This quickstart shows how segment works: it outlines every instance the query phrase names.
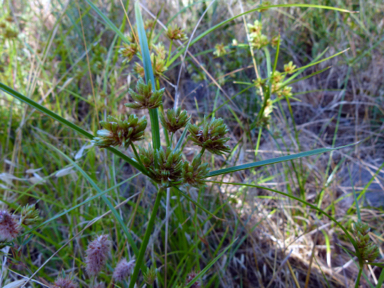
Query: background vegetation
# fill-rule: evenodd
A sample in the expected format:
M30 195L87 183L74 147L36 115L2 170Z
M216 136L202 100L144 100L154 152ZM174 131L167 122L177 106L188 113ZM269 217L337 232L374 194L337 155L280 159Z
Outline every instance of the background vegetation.
M215 218L182 197L171 195L168 222L166 216L166 201L162 202L147 253L147 266L157 266L157 287L164 287L164 272L166 268L169 288L184 283L189 273L201 270L233 241L237 240L203 276L203 287L353 287L358 271L357 259L350 252L354 249L339 227L312 209L273 192L278 190L307 201L333 216L349 230L357 219L356 195L362 220L371 227L370 240L379 245L382 259L383 223L383 200L384 38L384 5L381 0L351 1L325 0L270 1L270 4L314 4L342 8L359 14L309 7L275 7L262 12L252 12L228 22L191 45L177 86L182 56L171 64L161 81L161 86L166 88L163 107L172 107L176 96L180 104L192 117L193 124L212 112L229 126L232 152L215 160L207 155L205 161L217 169L325 147L336 147L360 141L358 145L328 153L238 172L211 180L206 189L189 189L190 197L223 221ZM119 225L99 197L90 198L98 193L67 158L53 149L52 145L76 162L106 194L138 242L143 238L157 190L137 171L111 152L93 147L88 140L8 95L0 91L0 198L2 205L14 211L27 204L36 204L45 223L30 232L31 238L17 240L6 263L2 263L3 285L39 270L30 287L44 287L64 272L75 277L81 287L92 287L84 270L85 250L90 240L101 234L109 234L113 240L112 256L100 279L113 288L111 277L113 269L122 257L132 258L132 252ZM19 1L1 1L0 22L0 81L93 134L100 128L99 122L109 115L127 115L128 89L135 87L138 77L133 69L138 58L128 63L118 54L123 42L91 3L125 35L131 31L122 4L131 22L135 23L133 3L118 0L78 1ZM254 63L247 42L246 23L252 24L256 20L263 22L263 33L270 39L280 34L280 45L276 70L282 71L290 60L299 68L344 51L340 55L303 70L292 84L292 97L275 98L268 125L261 125L257 116L263 107L253 82L256 78ZM216 25L238 14L258 7L259 1L148 1L141 2L144 21L156 16L162 24L177 23L195 40ZM261 78L267 78L277 52L276 48L256 51L254 56ZM361 281L362 287L376 287L382 268L367 265ZM169 43L159 22L154 29L154 35L168 47ZM189 161L197 151L188 147L185 151ZM165 235L168 228L167 264L165 268ZM225 185L220 182L234 182L242 185ZM217 44L224 44L219 52Z

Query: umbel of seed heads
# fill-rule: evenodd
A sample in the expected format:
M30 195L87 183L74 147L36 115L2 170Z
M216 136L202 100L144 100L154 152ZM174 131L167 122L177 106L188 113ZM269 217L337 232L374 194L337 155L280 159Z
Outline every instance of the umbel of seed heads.
M210 122L205 116L201 127L197 125L189 125L188 129L191 135L188 138L194 142L197 145L205 149L214 154L220 155L226 153L230 152L230 147L224 144L231 138L225 137L226 133L229 131L227 127L221 118L217 119L213 117Z
M369 235L368 233L370 230L369 226L359 221L359 222L355 223L354 229L356 233L355 235L357 246L359 250L361 256L364 261L373 262L379 255L379 250L377 246L372 242L371 243Z
M181 107L180 107L175 110L176 109L168 109L164 116L161 112L160 115L160 121L163 127L167 127L165 128L170 132L174 133L180 129L186 126L190 119L188 115L186 110L181 111Z
M144 138L144 131L147 125L147 121L144 115L140 120L135 114L130 114L127 120L119 120L111 116L108 116L107 121L100 121L100 124L104 129L96 131L98 136L99 137L95 137L91 142L98 146L102 148L106 148L112 146L122 146L126 149L133 142L141 140Z
M133 103L126 103L125 106L134 109L154 109L158 107L162 104L162 97L164 92L164 88L159 90L152 91L152 86L151 81L146 85L143 79L139 78L137 85L137 92L136 92L129 88L129 93L134 101Z

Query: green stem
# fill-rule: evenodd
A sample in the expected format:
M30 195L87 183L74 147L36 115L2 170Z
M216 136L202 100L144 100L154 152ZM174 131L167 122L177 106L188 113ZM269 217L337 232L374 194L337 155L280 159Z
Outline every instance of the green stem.
M170 140L171 146L173 144L173 140L174 134L172 131Z
M363 265L360 265L360 267L357 279L355 284L355 288L358 288L359 286L360 280L362 273L363 269Z
M200 159L202 157L205 151L205 148L203 147L200 153Z
M166 66L168 66L168 63L170 59L171 52L173 41L172 39L171 39L169 47L168 56L166 63Z
M136 263L133 274L132 274L130 282L129 288L133 288L138 277L139 271L140 273L140 268L142 265L143 259L146 251L150 236L152 232L158 209L160 205L160 201L162 196L162 191L161 187L158 191L155 203L153 207L152 213L150 217L143 241L140 248L139 255L137 258ZM147 271L142 271L143 273Z
M136 158L142 167L145 169L145 167L142 162L133 143L134 142L131 142L131 146L134 153L136 157Z

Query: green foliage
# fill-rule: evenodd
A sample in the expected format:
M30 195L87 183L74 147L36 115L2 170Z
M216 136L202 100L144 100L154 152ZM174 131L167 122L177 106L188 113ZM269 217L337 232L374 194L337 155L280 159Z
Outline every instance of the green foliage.
M297 126L299 94L297 82L323 76L329 69L317 65L343 53L334 64L351 65L352 73L358 73L360 59L366 61L380 45L379 29L367 14L377 15L375 8L360 14L345 13L359 7L327 0L329 7L306 4L271 5L265 1L251 9L244 3L245 13L228 16L216 2L205 15L188 48L189 53L184 60L185 40L207 5L199 0L177 11L172 6L156 11L156 5L147 7L169 28L163 28L154 19L142 19L139 4L135 4L136 26L128 27L125 11L133 23L131 2L123 8L118 1L103 7L89 0L84 3L71 2L66 7L55 1L50 16L55 22L53 28L30 15L28 4L15 14L18 21L7 21L0 11L0 69L1 89L0 144L3 170L0 174L1 201L19 216L21 223L29 228L11 244L10 263L24 263L28 270L15 265L11 269L23 275L35 270L37 276L49 283L60 269L76 271L74 279L81 279L81 285L92 286L99 282L110 283L113 268L120 258L135 255L137 263L129 285L154 285L173 287L209 287L239 285L246 287L249 273L240 274L234 264L245 255L247 269L250 256L256 259L255 272L265 263L257 245L249 249L248 242L263 241L252 231L268 217L269 224L282 217L284 241L314 230L317 222L332 221L332 233L355 246L355 254L358 259L362 274L362 267L377 258L377 246L372 241L367 227L358 222L352 234L345 229L356 211L353 204L343 216L337 210L338 194L328 187L335 182L339 161L329 157L329 167L325 172L315 164L325 162L316 156L345 146L317 149L307 147L328 145L326 136L336 117L336 136L342 113L323 123L314 145L300 142L307 126ZM101 233L113 236L114 245L108 265L99 278L91 280L85 272L82 247L86 247L87 240ZM184 106L169 110L171 98L185 96L186 83L197 81L205 88L178 101ZM151 133L146 132L147 121L133 114L122 120L125 111L121 102L128 92L133 101L124 105L151 117ZM324 57L327 47L340 51L338 43L355 43L358 47L352 52L332 52L330 57ZM266 273L284 274L287 285L295 285L292 279L303 273L293 266L292 276L277 272L266 264ZM266 157L258 148L269 143L282 157ZM180 59L189 71L182 75L179 87L174 86ZM217 176L242 179L240 183L206 180ZM278 183L286 193L259 185L265 182ZM275 20L285 28L280 38L273 26ZM92 148L79 136L88 139L106 151ZM47 262L37 267L36 252ZM137 83L135 90L126 85L127 73L129 83ZM354 92L364 91L365 79ZM160 136L159 120L164 128L164 139ZM37 30L39 37L32 40L30 32ZM257 204L257 213L252 213L252 200ZM276 264L281 263L280 252L275 254ZM23 103L42 113L32 113ZM380 105L376 105L377 117L381 117ZM345 85L336 88L348 90L348 78ZM317 215L305 210L304 206L316 211ZM196 107L187 102L195 97ZM215 79L217 89L207 81ZM183 19L182 28L174 22ZM259 277L259 282L267 279L269 275ZM260 11L263 18L254 21ZM365 188L357 199L365 197ZM150 139L153 145L145 149ZM301 203L299 209L291 203ZM252 250L254 255L243 252ZM381 275L378 285L384 281Z

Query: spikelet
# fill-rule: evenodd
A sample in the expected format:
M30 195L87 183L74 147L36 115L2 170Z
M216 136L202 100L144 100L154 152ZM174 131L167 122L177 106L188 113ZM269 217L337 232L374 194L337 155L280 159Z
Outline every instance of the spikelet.
M134 101L133 103L126 103L125 106L134 109L154 109L158 107L162 104L162 97L164 92L164 88L159 90L152 91L152 85L150 81L147 85L144 81L141 77L137 83L136 90L138 91L136 92L129 88L129 93Z
M165 115L164 116L161 112L160 115L160 121L163 127L164 127L170 132L174 133L180 129L186 126L190 119L188 115L186 110L181 111L181 107L180 107L175 110L176 109L168 109Z
M106 263L107 258L110 252L111 246L111 242L106 234L99 236L93 241L89 243L88 248L86 252L86 269L89 275L95 276L103 269Z
M192 272L188 274L186 280L186 284L189 284L197 275L197 273L196 272ZM200 279L196 281L189 287L194 288L201 288L201 283Z
M203 187L205 186L205 182L204 181L210 169L207 163L202 164L201 161L201 155L199 154L194 157L192 162L191 164L186 161L185 161L183 166L182 173L183 182L197 188Z
M17 237L20 231L20 226L14 217L6 210L0 210L0 242L9 242L13 240L13 239Z
M98 146L102 148L113 146L122 146L126 149L133 142L141 140L144 138L144 131L147 125L147 121L144 115L140 120L135 114L131 114L126 120L119 120L111 116L108 116L107 121L100 121L100 124L104 129L96 131L98 136L99 137L95 137L91 142Z
M188 38L185 33L183 29L180 27L176 25L170 25L167 30L167 32L166 34L169 39L174 40L179 40L184 41L188 40Z
M77 288L78 286L73 280L68 277L62 278L63 277L58 277L55 281L52 287L53 288Z
M189 125L188 128L190 135L188 139L192 140L195 144L210 151L211 153L219 155L230 152L230 147L224 144L231 138L225 137L225 135L229 130L221 118L217 119L213 118L210 122L205 116L201 127L196 125Z
M140 146L139 151L140 159L145 167L148 169L150 177L155 181L160 184L164 187L169 187L173 182L177 182L181 180L183 163L182 158L182 153L180 150L174 151L169 147L165 150L161 148L155 151L154 151L150 145L148 149L142 148Z
M135 264L135 260L132 260L128 262L127 261L126 259L122 259L117 265L114 270L113 277L115 281L120 282L127 279L130 275L133 269Z
M355 223L354 229L355 231L355 236L358 249L361 256L364 261L373 262L379 255L379 250L376 244L371 241L368 233L369 233L370 229L368 225L363 223L359 221L359 222Z

